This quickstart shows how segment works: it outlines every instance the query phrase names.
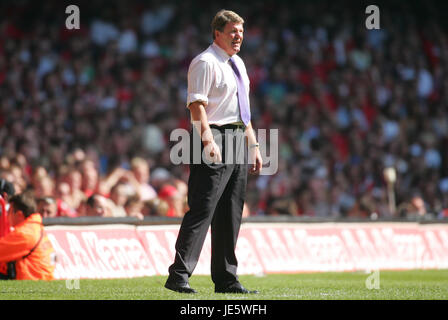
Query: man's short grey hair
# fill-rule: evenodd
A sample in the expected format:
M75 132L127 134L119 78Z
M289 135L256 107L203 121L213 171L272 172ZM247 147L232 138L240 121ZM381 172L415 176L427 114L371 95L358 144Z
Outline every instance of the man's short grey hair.
M239 23L243 24L244 23L244 19L236 13L232 11L223 9L217 13L212 21L211 25L212 29L212 35L214 40L215 38L215 30L221 31L221 33L224 29L227 23L231 22L232 23Z

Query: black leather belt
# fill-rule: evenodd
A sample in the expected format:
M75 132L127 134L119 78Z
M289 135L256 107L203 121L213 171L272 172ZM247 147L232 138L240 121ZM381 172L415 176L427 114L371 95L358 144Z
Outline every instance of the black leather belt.
M210 128L219 129L217 130L223 131L227 129L235 130L240 129L244 131L246 127L244 124L227 124L219 126L217 125L212 124L211 126L210 124Z

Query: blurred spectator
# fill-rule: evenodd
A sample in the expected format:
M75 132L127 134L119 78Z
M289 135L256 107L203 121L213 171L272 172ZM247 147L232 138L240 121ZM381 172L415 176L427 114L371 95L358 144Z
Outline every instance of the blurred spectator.
M99 174L94 162L91 160L87 159L80 163L80 171L82 176L82 180L81 189L84 193L87 198L91 196L99 191Z
M54 218L58 216L58 210L56 202L54 198L50 197L44 197L42 198L38 198L36 201L37 208L37 212L41 214L43 218Z
M64 182L60 182L57 187L57 192L55 193L57 198L56 203L57 201L58 215L58 216L71 217L75 217L77 216L76 207L69 206L71 202L72 204L72 198L70 192L70 186L68 183Z
M110 200L113 202L112 207L112 216L115 217L123 217L127 216L127 214L125 208L126 203L128 199L128 189L124 183L118 183L111 189L110 196Z
M37 178L34 182L34 193L36 198L38 198L48 196L53 196L55 192L54 191L54 183L52 179L48 176L44 176Z
M172 217L182 217L185 212L183 211L184 207L185 197L181 196L176 187L167 184L162 187L159 192L158 197L162 200L166 201L168 205L168 210L165 216Z
M173 179L172 183L175 188L177 189L177 193L178 201L176 201L176 207L177 205L176 212L177 210L179 217L183 216L189 209L188 202L188 185L183 180L179 179ZM247 210L249 210L248 207Z
M164 184L168 183L171 179L171 175L169 171L164 168L157 168L152 172L151 177L152 184L156 190L160 190Z
M132 159L131 164L131 169L133 174L139 185L139 189L138 190L140 198L143 201L151 200L157 196L157 194L153 187L149 184L150 172L150 168L148 162L141 158L137 157Z
M111 209L107 200L108 199L103 196L98 194L92 194L87 200L85 204L85 216L107 217L111 217L112 216Z
M67 200L67 204L72 208L77 209L80 205L82 201L86 200L85 194L81 191L82 181L82 176L80 172L74 168L70 168L67 173L63 180L63 181L67 182L70 188L70 196Z
M422 216L428 215L427 206L427 205L424 201L421 196L417 195L414 195L408 202L404 202L397 208L398 214L401 217L424 217Z
M127 216L132 217L136 217L139 219L143 219L142 208L143 210L143 203L137 195L134 195L136 196L129 197L126 202L124 206Z
M142 212L143 216L166 216L169 208L167 202L156 197L150 200L148 200L143 203Z

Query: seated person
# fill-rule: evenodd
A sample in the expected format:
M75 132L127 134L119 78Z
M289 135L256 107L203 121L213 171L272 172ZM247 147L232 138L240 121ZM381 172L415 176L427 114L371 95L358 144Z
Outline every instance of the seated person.
M102 217L112 217L111 209L107 198L99 194L92 194L87 200L85 206L85 216Z
M41 214L36 212L36 205L34 199L30 196L26 194L21 194L11 197L9 200L10 207L8 213L9 223L15 229L0 240L0 279L35 280L52 280L53 278L55 253L51 243L45 233Z

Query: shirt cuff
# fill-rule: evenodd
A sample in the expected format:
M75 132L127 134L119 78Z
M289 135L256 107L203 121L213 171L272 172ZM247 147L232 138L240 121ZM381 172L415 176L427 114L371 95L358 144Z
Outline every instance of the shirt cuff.
M198 101L204 102L205 107L207 104L208 106L208 100L207 96L200 94L188 94L187 101L187 107L192 103Z

